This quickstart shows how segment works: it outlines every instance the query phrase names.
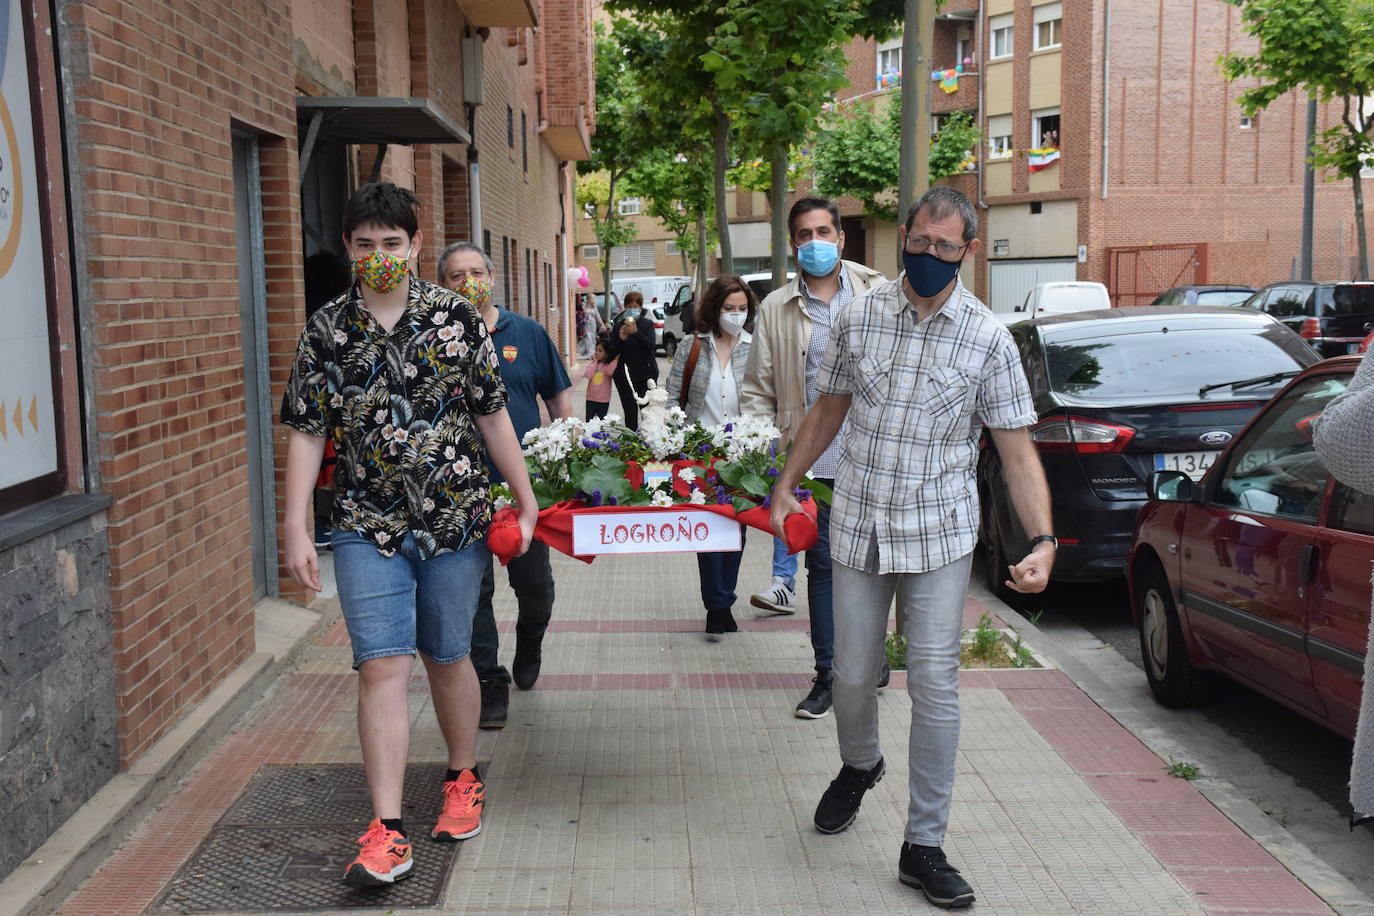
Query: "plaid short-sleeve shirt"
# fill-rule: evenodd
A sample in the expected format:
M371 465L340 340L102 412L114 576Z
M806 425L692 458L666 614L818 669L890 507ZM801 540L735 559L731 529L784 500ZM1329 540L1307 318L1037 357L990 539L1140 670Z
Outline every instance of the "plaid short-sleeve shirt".
M314 312L304 328L283 398L281 421L307 434L332 438L337 451L333 527L354 531L373 542L384 556L393 556L407 533L414 537L421 558L464 547L486 536L491 512L485 448L474 417L498 412L507 403L493 344L475 307L461 296L412 276L406 308L389 333L365 309L357 286Z
M856 299L834 324L818 384L820 393L852 396L830 520L831 555L838 563L864 570L876 539L879 573L919 573L945 566L974 550L979 517L975 473L977 442L983 426L1008 429L1027 427L1036 420L1025 375L1010 333L960 281L936 313L921 321L903 293L901 276Z

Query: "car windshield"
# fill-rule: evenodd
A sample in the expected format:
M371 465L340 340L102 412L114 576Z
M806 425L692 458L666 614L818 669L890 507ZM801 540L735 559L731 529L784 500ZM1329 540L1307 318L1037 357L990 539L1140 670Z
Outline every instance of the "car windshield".
M1226 306L1237 305L1250 297L1253 292L1246 290L1199 290L1196 295L1197 305L1220 306Z
M1323 314L1328 316L1359 315L1374 313L1374 284L1341 284L1320 289L1319 296Z
M1082 329L1056 335L1046 328L1045 351L1052 390L1084 399L1115 401L1177 397L1181 401L1196 401L1200 387L1219 382L1249 378L1301 368L1296 358L1283 346L1283 328L1244 328L1157 329L1085 336Z

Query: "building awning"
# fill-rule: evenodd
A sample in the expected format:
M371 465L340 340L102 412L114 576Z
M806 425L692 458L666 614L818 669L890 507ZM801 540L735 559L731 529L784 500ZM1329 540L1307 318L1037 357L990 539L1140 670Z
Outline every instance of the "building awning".
M456 5L470 26L477 28L511 27L516 28L538 26L535 5L531 0L455 0Z
M422 144L471 143L469 134L440 110L430 99L411 97L312 97L302 96L297 98L297 109L313 123L315 113L320 115L316 139L355 144Z

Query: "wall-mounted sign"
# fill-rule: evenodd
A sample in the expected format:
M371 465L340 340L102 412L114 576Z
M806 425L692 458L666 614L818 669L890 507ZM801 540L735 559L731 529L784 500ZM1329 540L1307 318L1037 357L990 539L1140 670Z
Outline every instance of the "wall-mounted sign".
M38 194L28 70L28 51L18 0L0 0L0 367L0 490L57 471L57 446L44 253L38 206Z

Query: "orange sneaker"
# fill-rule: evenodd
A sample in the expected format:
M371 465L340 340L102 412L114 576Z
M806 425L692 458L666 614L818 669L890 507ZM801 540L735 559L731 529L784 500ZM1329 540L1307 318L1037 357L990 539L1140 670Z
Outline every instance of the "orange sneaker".
M408 876L413 865L411 844L407 838L397 831L387 829L379 818L374 818L367 830L358 840L361 847L360 854L348 865L343 879L345 884L366 887L392 883Z
M464 769L456 780L445 782L443 788L444 798L443 807L431 835L433 839L444 841L455 841L469 838L478 834L481 828L481 818L484 802L484 784L475 769Z

